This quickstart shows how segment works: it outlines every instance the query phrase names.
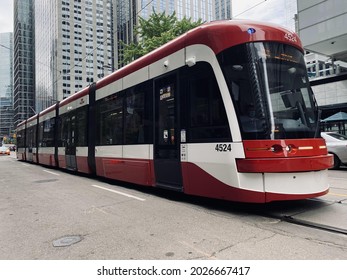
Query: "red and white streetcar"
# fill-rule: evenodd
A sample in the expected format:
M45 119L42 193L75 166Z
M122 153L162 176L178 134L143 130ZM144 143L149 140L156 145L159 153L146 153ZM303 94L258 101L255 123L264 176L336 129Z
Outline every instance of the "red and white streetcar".
M328 192L327 169L331 167L333 161L319 132L319 111L308 81L301 43L296 34L276 25L247 21L232 20L207 23L190 31L38 114L18 126L18 159L147 186L172 189L189 194L233 201L263 203L279 200L305 199L323 195Z

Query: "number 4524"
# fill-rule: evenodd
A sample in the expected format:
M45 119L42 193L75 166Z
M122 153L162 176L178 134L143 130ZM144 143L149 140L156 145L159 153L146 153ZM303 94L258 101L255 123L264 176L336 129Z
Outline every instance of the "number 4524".
M231 145L232 144L216 144L215 149L216 151L221 152L230 152L232 150Z

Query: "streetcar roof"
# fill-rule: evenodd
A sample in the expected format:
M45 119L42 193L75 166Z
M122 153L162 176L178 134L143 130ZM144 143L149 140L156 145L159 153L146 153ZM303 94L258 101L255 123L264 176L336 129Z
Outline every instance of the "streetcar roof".
M34 115L27 120L27 124L28 123L32 121L37 119L38 115L39 114L36 114Z
M203 24L189 31L147 54L134 61L96 82L96 89L99 89L159 60L171 54L188 46L198 44L202 44L211 48L216 55L226 49L243 43L259 41L276 41L292 45L303 51L302 45L300 40L296 34L276 24L245 20L222 20L220 21L215 21ZM60 108L80 98L89 94L89 86L71 95L58 103ZM40 113L40 117L54 110L57 105L55 104ZM37 114L28 119L28 122L37 118Z
M215 21L203 24L189 31L147 54L132 62L100 80L96 84L96 88L99 89L107 85L112 82L122 78L135 71L136 71L185 47L196 44L203 44L208 46L217 54L226 49L243 43L259 41L276 41L292 45L299 49L303 52L303 50L300 39L294 32L290 31L279 25L257 21L241 20L223 20L219 21ZM234 34L238 36L231 36Z
M54 111L57 105L58 104L54 104L49 107L45 109L39 113L40 117L47 114L52 111Z
M72 94L65 99L63 100L59 103L59 107L61 107L84 96L88 95L90 86L88 86L80 91L73 94Z
M16 129L20 128L20 127L25 125L27 121L28 120L25 120L23 121L18 124Z

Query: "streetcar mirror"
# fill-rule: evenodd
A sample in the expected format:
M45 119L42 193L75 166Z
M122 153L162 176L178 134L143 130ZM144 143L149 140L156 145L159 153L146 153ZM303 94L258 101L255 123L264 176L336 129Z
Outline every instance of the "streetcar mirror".
M242 71L243 70L243 66L241 65L233 65L232 68L234 71Z
M286 91L281 93L281 96L284 104L286 108L295 108L297 105L297 103L303 103L303 98L300 92L301 91L294 91L288 90Z

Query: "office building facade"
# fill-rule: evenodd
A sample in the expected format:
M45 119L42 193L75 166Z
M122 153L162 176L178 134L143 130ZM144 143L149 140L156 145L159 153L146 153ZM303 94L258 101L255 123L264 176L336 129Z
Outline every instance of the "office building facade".
M152 2L141 0L137 0L137 14L145 19L149 17L153 10L157 12L161 12L165 11L169 15L175 12L178 19L182 19L183 17L190 18L194 21L200 20L200 18L204 21L211 21L215 19L214 10L215 2L226 1L220 0L153 0Z
M214 7L215 13L214 11L215 19L216 20L231 19L232 17L232 0L214 0Z
M14 126L16 127L19 123L35 114L35 96L34 87L35 83L34 76L34 21L33 0L14 0L14 34L13 53L14 57L13 64L13 90Z
M120 63L121 41L125 43L133 42L135 38L134 29L138 22L138 17L148 18L153 11L161 12L165 10L168 15L175 11L179 19L186 17L195 20L211 21L216 19L216 14L222 18L228 18L231 13L231 0L155 0L151 1L137 0L77 0L73 1L63 0L58 1L32 0L26 0L34 11L35 19L35 47L31 49L35 51L35 91L36 95L35 104L28 107L38 112L78 91L122 66ZM215 9L216 4L218 8L218 14ZM32 13L31 9L28 13Z
M299 35L305 49L310 52L306 57L308 70L310 75L310 82L319 106L322 110L322 119L328 119L332 116L341 112L347 113L347 33L344 27L347 23L347 6L344 0L329 0L325 1L315 0L306 1L302 0L298 0L298 9ZM347 130L347 121L344 119L337 119L333 122L322 122L322 130L331 130L340 132L345 134Z
M113 63L113 0L87 0L83 1L79 0L71 1L65 0L57 1L35 0L35 28L36 32L35 39L36 73L36 94L37 98L36 107L39 111L59 101L80 90L111 72L114 68Z
M7 137L11 137L13 133L13 33L0 33L0 62L1 60L0 69L0 141Z

